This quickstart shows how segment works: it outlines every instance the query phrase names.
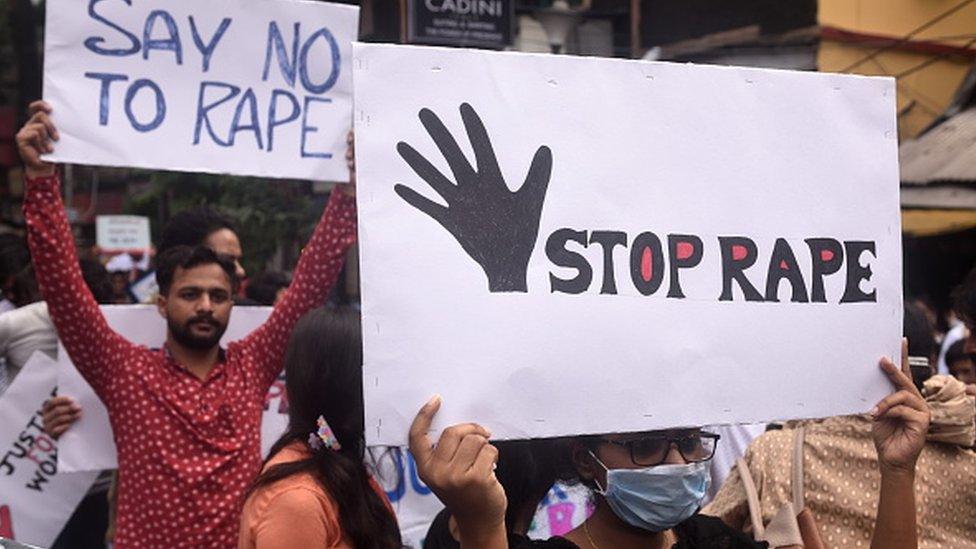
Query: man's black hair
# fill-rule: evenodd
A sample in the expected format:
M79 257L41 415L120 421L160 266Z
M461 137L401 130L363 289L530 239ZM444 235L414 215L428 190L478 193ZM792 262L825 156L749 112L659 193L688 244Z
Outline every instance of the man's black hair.
M938 350L938 344L935 335L935 328L923 309L915 303L905 302L904 306L903 327L903 336L908 338L909 350L909 355L930 358L934 357Z
M106 269L100 262L90 259L81 259L79 263L83 278L86 284L90 290L97 303L104 304L111 303L113 292L112 284Z
M12 288L14 296L15 305L19 307L39 301L43 299L41 295L32 264L28 263L25 267L18 272L14 277Z
M953 363L966 359L971 358L969 354L965 352L966 342L964 338L953 343L947 350L945 354L945 362L951 373Z
M247 297L258 304L269 306L274 305L278 293L281 289L286 288L290 285L291 280L286 274L279 271L266 271L255 277L249 279L245 292Z
M2 234L0 237L0 278L7 278L15 276L30 264L30 257L25 238L10 234Z
M961 284L955 288L952 293L953 307L956 314L970 328L976 326L976 266L967 275Z
M924 383L933 374L932 362L936 357L938 346L936 339L934 326L920 305L910 302L904 302L903 334L908 340L908 352L911 357L924 357L930 361L930 368L911 368L914 385L921 390Z
M208 236L221 229L228 229L236 233L236 226L230 218L221 212L208 206L202 206L180 212L172 217L163 230L157 251L161 254L167 250L177 246L183 246L194 247L202 245Z
M219 265L231 281L232 293L237 293L239 282L234 263L227 258L218 254L206 246L176 246L166 250L157 257L156 279L161 295L167 295L170 289L177 269L189 269L203 265L214 264Z

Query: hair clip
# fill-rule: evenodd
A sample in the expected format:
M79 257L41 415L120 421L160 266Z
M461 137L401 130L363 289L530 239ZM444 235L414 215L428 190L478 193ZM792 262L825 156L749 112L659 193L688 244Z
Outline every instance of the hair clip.
M316 450L320 450L323 446L335 451L340 451L341 445L331 428L323 416L319 416L317 423L318 428L316 432L310 433L308 441L310 447Z

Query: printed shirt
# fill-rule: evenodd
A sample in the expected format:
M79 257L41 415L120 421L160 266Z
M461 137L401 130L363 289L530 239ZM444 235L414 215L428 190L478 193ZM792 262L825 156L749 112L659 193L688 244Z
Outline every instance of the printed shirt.
M262 487L251 494L244 506L240 528L239 549L253 549L257 547L268 549L315 548L352 549L352 544L342 529L339 516L341 507L310 472L303 472ZM284 448L269 461L265 469L278 465L308 458L311 454L307 446L301 443L294 443ZM372 477L369 484L386 506L392 520L396 519L385 492Z
M29 243L38 282L59 335L72 361L107 407L118 452L119 475L116 547L236 547L243 492L260 470L260 424L265 395L283 367L283 357L292 327L305 312L323 303L339 275L347 248L354 242L356 225L354 199L334 191L321 219L301 257L288 292L264 324L244 339L230 344L204 380L200 380L164 352L132 344L110 329L80 274L72 235L60 196L59 176L28 179L24 207Z
M797 422L804 427L804 479L805 505L814 515L827 548L870 548L880 488L877 454L871 436L871 421L865 416L840 416L817 421ZM925 445L917 463L915 485L919 548L976 549L976 454L973 450L954 445L930 442ZM745 454L760 500L764 523L768 524L781 508L792 501L791 482L794 429L768 431L756 439ZM737 467L732 472L714 500L701 512L719 517L733 527L744 529L751 524L746 496Z

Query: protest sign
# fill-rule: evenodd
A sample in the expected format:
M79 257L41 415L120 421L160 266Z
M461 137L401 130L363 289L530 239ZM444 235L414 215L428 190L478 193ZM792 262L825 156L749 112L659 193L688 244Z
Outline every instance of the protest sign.
M96 216L96 241L97 245L103 253L138 251L143 252L151 248L150 226L149 219L143 216L111 215L111 216Z
M151 271L138 280L130 284L129 291L138 303L146 304L153 303L158 295L159 290L155 275L155 271Z
M898 356L901 332L901 256L894 84L891 79L753 69L401 46L357 44L354 49L355 110L363 311L367 443L402 445L415 412L436 392L444 398L434 428L462 421L481 421L499 438L524 438L747 422L863 412L891 388L876 364L881 356ZM396 95L388 94L389 81L398 82Z
M97 472L66 473L58 470L57 464L58 444L43 432L40 412L43 402L55 392L57 372L55 361L42 353L37 351L26 364L12 384L0 398L0 537L44 547L50 546L97 477Z
M83 411L81 418L61 436L58 466L65 472L109 469L117 467L115 446L106 408L72 363L62 345L58 355L58 393L75 399ZM132 343L158 348L165 342L166 326L155 306L142 305L100 307L110 327ZM262 427L262 451L265 455L287 425L287 401L285 397L283 377L278 379L272 386L266 399ZM267 320L272 307L235 307L221 344L241 339Z
M60 139L48 160L86 164L347 182L346 135L351 123L351 43L358 33L358 7L307 1L265 0L220 0L201 2L70 0L49 0L46 7L44 97L51 104Z

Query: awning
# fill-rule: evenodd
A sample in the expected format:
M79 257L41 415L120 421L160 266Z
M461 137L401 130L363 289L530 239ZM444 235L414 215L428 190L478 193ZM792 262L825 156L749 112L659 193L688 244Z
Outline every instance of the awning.
M907 141L899 147L901 184L915 186L930 185L934 183L970 185L976 181L976 107L971 107L946 120L915 139Z
M915 209L902 210L902 233L908 235L918 237L932 236L976 228L976 210Z

